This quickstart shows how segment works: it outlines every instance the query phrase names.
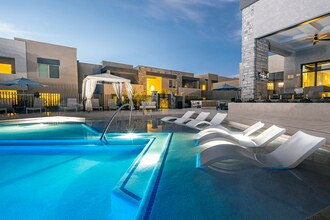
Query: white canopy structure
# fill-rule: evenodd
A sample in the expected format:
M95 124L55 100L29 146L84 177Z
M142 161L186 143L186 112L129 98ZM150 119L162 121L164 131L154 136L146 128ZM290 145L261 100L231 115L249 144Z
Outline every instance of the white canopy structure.
M112 83L114 89L117 97L120 98L122 97L122 84L124 83L126 87L127 94L130 101L130 105L132 106L133 105L132 96L132 87L130 83L130 80L116 76L106 73L103 74L89 75L83 80L82 91L82 97L84 101L85 99L85 110L90 111L94 110L93 109L91 100L96 87L97 82L98 83L102 83L107 82Z

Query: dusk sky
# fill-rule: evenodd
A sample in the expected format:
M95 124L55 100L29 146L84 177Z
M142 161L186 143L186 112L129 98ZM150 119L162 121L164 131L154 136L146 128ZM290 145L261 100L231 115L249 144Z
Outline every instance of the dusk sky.
M142 65L191 72L196 74L213 73L225 76L237 76L239 71L239 63L241 59L241 16L239 6L239 0L141 0L137 1L121 0L60 0L56 1L40 0L19 1L15 0L6 1L0 0L1 5L0 24L0 37L13 39L13 37L18 37L77 48L78 60L82 62L98 64L103 60L135 65Z

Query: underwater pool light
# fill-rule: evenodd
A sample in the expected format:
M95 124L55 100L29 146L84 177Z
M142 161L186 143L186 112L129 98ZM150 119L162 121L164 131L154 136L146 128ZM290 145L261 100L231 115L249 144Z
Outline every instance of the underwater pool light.
M120 136L119 137L119 138L126 139L134 139L138 137L138 135L134 133L126 133Z

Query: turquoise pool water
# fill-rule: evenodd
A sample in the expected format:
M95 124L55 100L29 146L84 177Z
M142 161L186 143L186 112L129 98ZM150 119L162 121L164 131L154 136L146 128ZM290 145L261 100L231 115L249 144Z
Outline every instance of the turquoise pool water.
M15 154L7 154L1 151L0 160L0 204L1 219L107 219L111 213L111 191L124 173L129 167L141 150L109 151L106 150L92 153L81 150L71 153L57 153L53 151L48 154L43 153L39 154L37 150L34 152L20 154L16 151Z
M112 210L111 206L112 190L116 185L149 141L149 137L132 138L118 134L107 135L110 144L105 144L99 140L100 134L84 124L36 124L14 125L0 125L0 219L108 219Z
M133 140L120 134L107 135L110 145L98 144L99 133L84 124L40 124L35 126L27 125L0 125L0 219L108 219L113 213L113 209L123 213L128 212L126 207L120 207L125 203L113 204L114 199L113 188L123 185L135 195L141 197L139 189L147 184L153 191L146 200L147 209L142 215L146 219L291 219L303 219L330 205L330 176L317 173L318 167L307 162L292 170L267 170L247 164L238 162L224 172L208 169L195 169L196 156L202 149L196 146L193 138L194 130L183 130L181 126L163 125L153 123L152 129L158 132L153 143L159 145L166 142L168 130L173 133L162 170L154 182L148 180L135 184L139 174L127 172L143 152L150 138L150 134L140 134L139 138ZM159 156L155 149L151 149L134 171L142 172L155 162ZM39 139L44 132L45 138ZM133 177L127 181L124 177Z

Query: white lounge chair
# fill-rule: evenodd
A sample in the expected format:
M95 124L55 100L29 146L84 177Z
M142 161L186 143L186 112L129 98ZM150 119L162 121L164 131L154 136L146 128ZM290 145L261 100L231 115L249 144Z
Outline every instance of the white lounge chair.
M307 134L301 131L298 131L288 140L282 144L276 149L270 153L263 154L259 153L254 153L245 148L238 145L228 144L221 145L217 145L211 148L206 149L197 155L197 167L209 166L218 161L232 159L238 159L247 160L258 165L259 166L267 168L283 169L287 169L294 168L297 166L319 148L326 143L326 139L322 137L318 137Z
M200 130L203 129L205 129L205 127L214 126L220 125L227 116L227 114L225 113L217 113L212 119L211 121L207 121L203 120L204 121L199 121L196 119L191 121L186 124L186 126Z
M196 119L189 118L189 119L184 122L179 121L177 120L173 122L176 124L189 126L193 126L193 125L198 123L199 122L203 121L207 118L210 113L211 112L203 112L199 113L199 114Z
M195 112L196 111L188 111L180 118L171 116L167 116L161 119L161 121L166 122L172 123L177 120L181 122L181 121L183 122L190 118Z
M224 141L227 141L247 148L252 147L263 147L265 146L280 136L285 133L286 129L285 128L281 128L274 125L273 125L255 137L242 136L238 136L224 135L221 137L218 136L214 138L213 133L211 134L206 135L199 139L198 144L203 146L207 148L212 147L218 145Z
M248 136L252 134L262 128L265 124L259 121L241 132L234 132L225 127L220 125L216 126L211 126L207 127L198 133L196 134L196 138L194 139L199 139L207 135L214 134L212 135L215 139L215 137L221 137L230 135L231 136Z

